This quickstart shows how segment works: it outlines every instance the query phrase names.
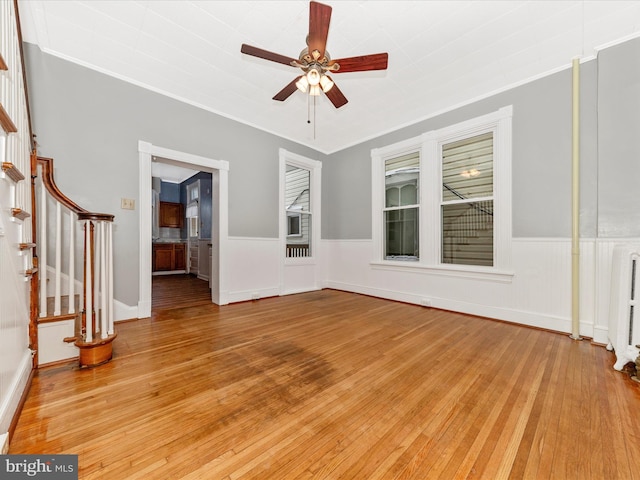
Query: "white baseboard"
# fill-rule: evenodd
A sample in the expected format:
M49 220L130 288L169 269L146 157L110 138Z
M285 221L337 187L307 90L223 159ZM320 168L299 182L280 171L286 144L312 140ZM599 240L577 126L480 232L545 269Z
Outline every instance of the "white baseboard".
M608 327L597 325L593 326L593 342L596 343L605 345L609 344L609 336Z
M25 350L24 354L6 391L6 395L1 399L0 408L0 432L8 432L11 422L20 402L20 400L27 386L32 367L32 358L30 350Z
M135 318L139 318L139 306L130 306L123 303L115 299L114 300L114 321L118 321L127 320ZM150 306L149 309L150 312Z
M271 288L266 288L251 290L238 291L230 292L226 292L225 297L225 303L233 303L253 300L257 300L263 298L271 297L280 295L279 287L273 287Z
M571 319L512 309L488 306L453 300L444 299L436 297L429 297L431 307L479 316L549 330L569 333L571 329ZM424 296L403 292L373 288L359 285L336 282L328 282L327 287L339 290L368 295L418 305L423 305ZM593 325L585 323L580 325L583 331L590 332Z

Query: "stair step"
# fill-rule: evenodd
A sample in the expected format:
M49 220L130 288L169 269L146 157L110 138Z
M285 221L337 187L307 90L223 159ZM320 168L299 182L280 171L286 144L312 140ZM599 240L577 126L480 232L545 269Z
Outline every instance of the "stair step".
M76 294L74 300L74 308L75 312L69 313L69 297L66 295L60 297L60 315L54 315L55 303L55 297L47 297L47 307L46 316L38 318L38 323L46 323L79 318L81 312L79 303L80 299L78 294Z
M19 208L13 208L11 209L12 215L13 217L18 219L20 220L24 220L29 217L31 217L29 213Z
M24 180L24 176L12 163L8 162L2 162L2 169L3 173L17 183L18 182Z
M7 133L17 133L17 128L4 108L0 102L0 127Z

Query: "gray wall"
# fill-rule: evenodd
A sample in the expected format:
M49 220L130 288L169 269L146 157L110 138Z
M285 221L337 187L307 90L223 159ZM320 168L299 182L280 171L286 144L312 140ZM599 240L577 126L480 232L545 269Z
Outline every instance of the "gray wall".
M281 147L312 159L321 160L323 156L316 151L242 124L44 53L33 45L25 44L26 67L34 132L37 136L40 155L54 158L56 182L64 194L87 210L114 214L115 284L115 298L128 305L138 305L138 211L120 210L120 198L138 199L138 141L142 140L162 147L229 162L229 235L236 236L278 237L278 151Z
M567 69L328 156L311 149L40 52L35 46L25 45L34 126L41 155L55 157L57 183L70 198L89 210L115 214L116 298L131 306L138 302L137 272L130 271L138 264L138 211L120 210L120 197L138 199L138 139L164 147L230 162L229 187L229 232L231 236L278 237L278 148L283 148L322 162L322 239L371 239L371 150L491 112L507 105L513 105L513 237L571 237L571 69ZM640 63L628 60L640 58L640 38L599 52L599 58L581 65L581 236L588 237L640 236L640 197L634 191L640 177Z
M512 173L513 237L571 237L571 200L572 70L562 71L334 154L323 165L324 184L323 195L323 238L340 239L371 239L371 168L370 151L436 129L488 113L506 105L513 105L513 154ZM582 64L580 68L580 123L581 131L580 154L580 232L583 237L591 238L640 237L640 140L640 38L600 51L597 59Z
M571 233L571 117L572 70L565 70L386 135L334 154L323 165L325 184L323 192L323 217L325 238L338 239L371 239L371 149L385 146L488 113L508 105L513 105L513 157L512 170L513 236L518 237L569 237ZM596 211L595 187L597 183L596 126L595 118L596 68L595 62L589 62L581 66L582 91L581 104L582 141L581 198L581 235L595 237Z
M640 237L640 196L639 192L640 180L640 39L636 39L602 51L599 56L598 83L598 124L599 128L598 143L599 158L598 179L598 232L600 237Z

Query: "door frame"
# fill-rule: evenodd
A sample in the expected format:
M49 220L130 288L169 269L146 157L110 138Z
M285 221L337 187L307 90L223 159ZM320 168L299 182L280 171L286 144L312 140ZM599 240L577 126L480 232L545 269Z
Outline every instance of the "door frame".
M222 160L217 160L165 148L140 140L138 144L139 160L139 273L139 286L138 319L151 316L152 242L152 210L151 199L152 195L151 166L154 157L162 158L165 162L201 171L212 172L212 242L217 248L217 255L213 255L213 263L217 262L217 269L210 265L210 276L217 270L217 280L212 282L211 298L213 303L220 305L228 304L228 298L225 279L226 267L224 254L227 250L228 236L228 180L229 162ZM217 179L217 197L213 194Z
M320 270L321 258L320 240L321 236L321 186L322 162L299 155L282 148L279 151L279 241L280 245L279 286L280 295L285 295L306 292L321 289L321 274ZM310 170L310 184L311 194L310 198L312 215L311 240L311 256L298 258L287 258L286 254L287 232L287 213L285 207L286 170L287 164Z

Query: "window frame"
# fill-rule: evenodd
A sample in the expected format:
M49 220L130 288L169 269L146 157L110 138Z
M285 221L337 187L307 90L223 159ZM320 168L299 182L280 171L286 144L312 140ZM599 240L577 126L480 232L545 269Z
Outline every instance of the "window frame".
M291 210L287 210L287 237L301 237L302 235L301 223L302 219L302 214L299 212L292 212ZM293 231L291 222L289 220L296 217L297 221L297 231Z
M383 258L386 260L408 262L415 262L419 260L420 256L420 235L421 219L420 215L421 209L421 172L419 167L418 170L417 182L415 182L416 196L416 203L406 204L402 204L402 191L406 186L412 184L407 184L400 186L388 186L386 180L386 161L393 160L404 155L391 155L384 158L383 162L384 178L383 207L381 213L383 217ZM418 255L403 256L393 259L389 259L387 253L388 247L387 243L388 233L385 227L388 225L387 214L393 211L400 212L406 210L416 210L418 226L417 234L418 240ZM390 187L397 189L398 195L398 206L387 206L387 193ZM418 156L418 166L421 162L421 157L420 152L410 152Z
M371 265L375 268L410 271L422 271L430 273L471 278L481 278L510 283L513 277L511 253L512 222L511 201L512 106L506 106L494 112L436 130L393 144L372 150L372 224L373 256ZM489 132L494 134L493 181L494 219L494 255L493 266L478 266L459 264L447 264L442 262L442 221L440 212L442 203L442 146L455 141ZM420 155L419 187L420 191L419 244L420 257L414 261L397 261L384 259L384 235L383 210L385 206L385 161L403 155L416 152Z
M321 162L307 158L284 149L279 149L280 186L279 194L280 244L280 250L285 265L317 264L319 256L321 220ZM310 193L309 199L310 211L300 211L300 214L308 214L311 222L310 249L310 255L305 257L287 257L286 253L288 222L287 216L290 211L286 209L285 200L286 178L286 169L287 165L308 170L310 174L309 183Z

